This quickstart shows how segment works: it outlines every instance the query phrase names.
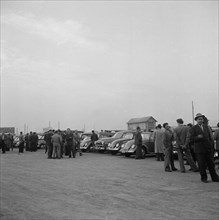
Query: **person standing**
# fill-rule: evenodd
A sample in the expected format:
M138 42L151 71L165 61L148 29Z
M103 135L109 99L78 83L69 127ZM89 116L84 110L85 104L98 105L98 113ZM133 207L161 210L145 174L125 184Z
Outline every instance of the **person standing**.
M46 133L44 137L44 139L46 143L47 154L47 158L50 159L52 158L53 149L53 145L51 141L51 138L53 134L53 132L54 131L50 130L47 132Z
M206 167L209 170L211 178L213 182L219 182L219 177L215 170L215 165L212 156L212 150L211 141L212 143L211 137L212 139L208 126L203 123L204 122L204 118L205 116L200 113L197 113L195 119L195 121L198 123L190 129L190 139L195 142L194 143L194 150L196 154L198 164L200 172L201 180L202 182L207 183L207 179L208 177L206 171Z
M136 146L136 152L135 159L143 159L142 150L142 142L141 129L142 128L138 127L135 129L137 130L135 136L134 142Z
M4 155L6 150L5 149L4 134L4 133L0 135L0 146L2 150L2 152Z
M94 132L96 131L92 130L91 140L92 144L92 146L95 146L95 141L99 140L98 139L98 135Z
M69 158L71 158L73 156L74 159L75 157L75 146L73 142L73 137L74 139L73 133L70 129L69 127L66 131L65 139L66 143L66 146Z
M183 119L180 118L176 120L178 126L174 129L175 138L176 142L176 147L178 155L178 159L180 167L181 172L184 173L186 172L184 162L184 153L186 158L186 159L192 170L192 171L197 172L198 170L198 168L193 160L190 152L189 145L188 137L189 127L184 125L183 124Z
M158 124L154 133L153 139L154 137L155 150L157 161L164 161L164 152L163 150L164 146L163 148L162 138L164 131L162 130L162 126L159 124Z
M33 151L36 152L37 151L38 141L38 136L36 132L33 132L33 136L32 134L33 138Z
M62 138L59 131L55 131L55 135L54 133L52 137L51 136L51 141L53 145L53 151L52 158L54 159L56 158L61 159L61 150Z
M32 131L30 131L29 137L30 151L33 152L34 150L34 137Z
M79 152L79 155L82 156L82 152L80 148L80 143L81 139L79 135L77 130L75 130L74 135L75 144L76 148L76 151Z
M24 137L23 132L20 132L19 139L19 152L17 153L23 153L24 149Z
M218 127L216 131L214 133L214 137L213 135L214 141L216 141L216 145L215 150L219 155L219 124L218 122L217 127ZM219 166L218 167L219 169Z
M172 171L176 171L177 169L175 168L173 154L173 147L174 135L169 126L168 123L164 123L163 126L165 130L162 137L162 140L164 148L165 155L164 160L164 168L166 172L171 172L171 170L172 168ZM170 168L171 165L171 169Z
M30 151L30 147L29 144L30 146L29 139L29 133L27 133L25 137L25 139L26 151Z

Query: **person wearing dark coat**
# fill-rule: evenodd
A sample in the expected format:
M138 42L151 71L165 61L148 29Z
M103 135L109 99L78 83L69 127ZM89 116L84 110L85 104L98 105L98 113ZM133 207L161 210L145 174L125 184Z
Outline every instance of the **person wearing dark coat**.
M5 134L1 134L0 137L0 146L2 150L2 153L5 154L6 149L5 148L4 135Z
M66 143L66 147L68 154L68 155L70 159L73 155L73 158L75 158L76 152L76 150L74 142L74 137L73 133L70 129L69 127L66 132L65 139Z
M92 130L91 140L92 144L93 147L95 145L95 141L99 140L98 139L98 135L94 132L96 131Z
M29 137L30 151L33 152L34 150L34 137L32 131L30 131Z
M136 152L135 159L143 159L142 150L142 143L141 128L139 127L136 128L137 131L135 135L135 137L134 142L136 146Z
M19 139L19 153L23 153L24 149L24 141L25 143L23 132L20 132Z
M27 133L25 137L26 151L29 151L30 149L30 147L29 144L30 146L29 141L29 133Z
M51 141L51 138L53 134L53 132L54 131L50 130L47 132L46 133L44 137L44 139L46 143L46 149L47 149L46 151L48 156L47 157L48 159L52 159L53 147L53 145Z
M215 170L215 165L212 156L212 141L211 139L212 137L209 130L209 127L202 122L204 122L204 118L205 116L200 113L198 113L195 118L197 122L197 124L190 129L190 137L191 141L194 141L194 151L196 154L198 164L200 172L201 180L202 182L207 183L207 179L208 177L206 172L206 168L208 168L211 178L213 182L219 182L219 177Z
M37 151L38 141L38 136L35 131L34 133L33 131L33 151Z

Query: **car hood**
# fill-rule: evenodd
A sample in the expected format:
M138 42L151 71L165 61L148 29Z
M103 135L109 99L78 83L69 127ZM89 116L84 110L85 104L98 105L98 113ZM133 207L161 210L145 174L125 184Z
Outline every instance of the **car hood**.
M96 141L96 143L101 143L102 142L109 143L115 140L117 140L117 138L111 138L113 137L109 138L102 138Z

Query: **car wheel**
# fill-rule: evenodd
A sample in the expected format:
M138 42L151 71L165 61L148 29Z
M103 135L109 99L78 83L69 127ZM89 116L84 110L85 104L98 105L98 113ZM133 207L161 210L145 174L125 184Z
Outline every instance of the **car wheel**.
M112 155L116 155L118 153L113 151L111 153Z
M130 154L126 154L125 152L125 157L130 157Z

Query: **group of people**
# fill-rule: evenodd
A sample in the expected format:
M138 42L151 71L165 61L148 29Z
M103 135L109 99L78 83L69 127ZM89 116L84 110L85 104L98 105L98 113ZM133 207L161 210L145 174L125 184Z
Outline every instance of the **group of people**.
M37 151L38 139L38 135L34 132L27 133L25 136L21 131L19 135L18 138L18 145L15 145L19 148L18 153L24 153L24 147L26 151L30 151L32 152ZM14 145L14 138L13 134L7 133L0 135L0 144L2 151L2 153L6 153L6 150L11 151L13 151Z
M46 149L45 153L47 153L47 158L50 159L59 159L63 158L63 155L68 156L69 158L73 157L74 158L76 157L76 153L79 152L79 155L82 156L82 153L80 149L80 137L77 130L73 131L69 128L67 130L63 132L59 130L50 130L44 134L44 139L46 143Z
M0 146L2 150L2 153L5 153L6 151L6 149L14 151L13 150L13 141L14 139L12 134L10 133L4 133L6 134L1 134L0 137Z
M200 172L201 180L202 182L207 183L207 173L206 171L208 168L212 181L219 182L219 177L215 170L214 157L215 151L219 151L219 129L217 129L213 135L212 131L208 124L208 120L202 113L198 113L195 118L197 124L193 126L192 124L184 125L184 121L180 118L176 120L177 124L177 128L172 129L167 122L163 124L163 130L161 125L158 125L156 130L154 133L155 148L155 152L157 156L157 161L164 161L164 170L167 172L176 171L177 169L174 164L173 151L174 147L177 151L178 158L180 170L184 174L186 171L184 161L184 157L191 168L189 169L194 172ZM215 146L214 141L216 141L216 149ZM219 123L217 125L219 128Z

